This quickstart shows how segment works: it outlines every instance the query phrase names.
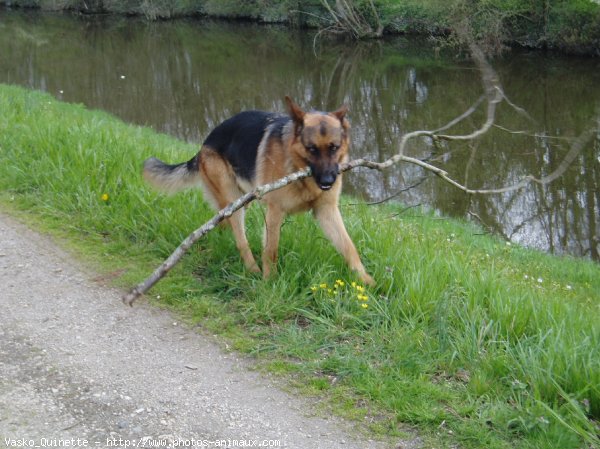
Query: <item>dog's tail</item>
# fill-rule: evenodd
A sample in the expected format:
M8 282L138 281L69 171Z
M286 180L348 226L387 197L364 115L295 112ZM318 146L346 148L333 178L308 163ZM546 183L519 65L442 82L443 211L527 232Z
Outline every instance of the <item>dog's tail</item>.
M183 189L202 185L198 167L199 153L189 161L174 165L167 164L154 157L148 159L144 162L143 173L145 180L155 187L163 191L170 193L174 193Z

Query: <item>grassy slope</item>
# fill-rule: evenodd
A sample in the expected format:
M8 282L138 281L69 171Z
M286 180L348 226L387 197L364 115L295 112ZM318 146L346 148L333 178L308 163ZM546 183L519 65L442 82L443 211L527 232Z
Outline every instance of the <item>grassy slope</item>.
M150 293L196 322L227 336L235 348L256 355L266 368L292 375L308 392L329 397L337 411L365 421L374 430L393 435L404 424L415 425L433 446L505 448L511 447L574 448L598 444L597 422L600 417L600 266L585 261L553 257L509 245L480 234L472 225L434 217L418 211L401 212L400 206L367 207L345 204L342 209L349 229L379 287L363 292L352 286L352 276L307 214L288 219L282 231L280 275L268 283L244 271L228 230L211 233ZM49 95L0 84L0 204L69 239L106 272L125 268L118 282L124 286L139 281L191 231L212 216L196 191L168 197L147 190L139 175L141 161L152 154L173 162L187 159L197 148L147 129L126 125L105 113L58 102ZM262 211L256 203L249 209L250 241L258 253Z

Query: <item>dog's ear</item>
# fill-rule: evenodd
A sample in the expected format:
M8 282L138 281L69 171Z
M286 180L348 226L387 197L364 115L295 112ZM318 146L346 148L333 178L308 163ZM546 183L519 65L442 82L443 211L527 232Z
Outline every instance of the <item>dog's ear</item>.
M303 124L305 113L289 96L285 96L285 100L287 104L290 115L296 124L301 125Z
M344 104L339 108L335 111L331 112L330 114L334 116L340 120L342 123L348 111L348 106Z

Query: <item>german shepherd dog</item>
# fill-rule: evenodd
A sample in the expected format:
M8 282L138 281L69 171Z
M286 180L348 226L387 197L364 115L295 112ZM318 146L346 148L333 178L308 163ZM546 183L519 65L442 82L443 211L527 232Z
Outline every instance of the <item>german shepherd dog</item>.
M333 112L305 112L286 95L289 116L259 111L244 111L226 120L209 134L198 153L187 162L169 165L153 157L145 161L143 173L146 180L154 186L171 192L199 184L203 189L205 198L217 211L258 186L272 182L301 169L310 167L312 176L265 195L262 200L266 205L266 223L263 242L262 273L266 279L275 271L281 226L286 214L312 210L323 231L362 282L373 286L374 280L365 270L356 249L345 228L338 206L342 183L338 165L348 159L350 125L346 117L347 107L343 106ZM260 272L247 241L244 224L244 208L234 213L229 219L238 249L245 265L250 271Z

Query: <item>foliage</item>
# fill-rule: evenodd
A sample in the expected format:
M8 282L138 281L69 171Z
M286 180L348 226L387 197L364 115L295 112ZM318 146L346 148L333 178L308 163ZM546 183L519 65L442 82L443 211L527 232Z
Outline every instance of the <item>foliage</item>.
M600 5L589 0L561 0L557 1L541 0L526 2L514 0L506 0L502 2L497 2L489 0L482 0L477 2L459 1L463 7L475 9L477 19L473 21L473 28L483 35L494 35L504 42L515 42L526 46L550 48L557 48L574 52L583 52L592 53L597 50L600 42Z
M153 290L153 295L194 321L227 336L235 348L251 353L274 370L294 376L307 391L333 399L335 410L361 420L380 433L394 435L407 424L417 426L426 446L478 448L575 448L598 445L597 428L600 417L600 267L587 261L547 256L482 235L471 225L443 219L414 209L405 213L397 204L377 207L342 205L346 224L379 286L367 289L360 286L307 214L288 219L282 230L280 275L267 282L245 271L228 230L214 232ZM49 95L0 85L0 202L6 208L17 208L40 225L70 239L112 273L116 265L127 270L121 282L127 285L140 280L192 230L212 216L195 191L167 197L146 189L139 175L140 161L153 154L172 162L186 159L197 149L148 129L125 125L108 114L58 102ZM259 247L263 212L257 204L248 209L251 246Z
M600 55L600 3L587 0L562 0L564 1L554 2L549 9L548 14L546 37L549 46L555 46L573 52L579 52L583 51Z

